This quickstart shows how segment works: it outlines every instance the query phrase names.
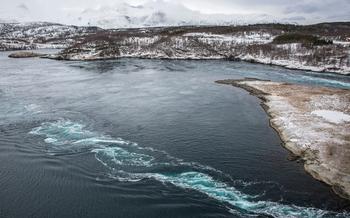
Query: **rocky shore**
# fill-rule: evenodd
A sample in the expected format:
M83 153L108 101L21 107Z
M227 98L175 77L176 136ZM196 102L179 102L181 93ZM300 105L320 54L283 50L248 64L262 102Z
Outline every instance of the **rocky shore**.
M270 124L279 134L286 148L304 161L305 170L315 178L328 184L332 187L335 193L344 198L350 199L350 94L350 90L336 89L332 88L307 86L274 82L247 78L242 80L225 80L217 81L217 83L222 84L232 85L246 90L253 95L261 99L263 107L270 117Z

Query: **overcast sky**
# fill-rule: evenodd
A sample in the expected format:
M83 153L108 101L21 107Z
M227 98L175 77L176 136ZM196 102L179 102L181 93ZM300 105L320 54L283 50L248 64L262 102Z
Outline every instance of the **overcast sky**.
M283 17L292 17L305 23L331 21L350 21L350 0L163 0L180 3L193 10L197 10L203 13L249 14L251 13L266 14ZM58 20L64 11L91 8L95 8L99 6L114 4L123 0L0 0L1 4L0 13L0 18L17 19L21 15L25 20L25 11L31 11L31 16L36 15L35 19ZM135 5L142 4L148 0L125 0L125 2Z

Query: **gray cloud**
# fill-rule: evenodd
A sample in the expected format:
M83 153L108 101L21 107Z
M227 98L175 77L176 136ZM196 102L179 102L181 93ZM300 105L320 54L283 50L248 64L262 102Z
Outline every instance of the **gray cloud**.
M301 22L306 20L307 19L303 16L296 16L292 17L284 18L285 21L296 22Z
M301 14L306 14L313 13L321 15L319 16L326 15L326 16L335 15L344 12L349 13L350 7L350 1L348 0L323 0L321 4L320 1L312 0L304 0L289 6L285 8L284 12L288 14L292 13Z
M288 7L283 11L288 14L295 13L315 13L319 11L320 9L320 7L316 5L307 5L297 4L299 5L291 6Z
M22 3L17 6L20 10L21 9L25 11L28 11L29 9L26 4Z

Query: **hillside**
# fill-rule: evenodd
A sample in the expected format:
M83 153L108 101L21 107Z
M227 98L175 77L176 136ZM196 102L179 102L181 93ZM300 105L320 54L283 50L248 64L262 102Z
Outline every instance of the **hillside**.
M101 29L94 27L83 27L71 26L53 23L43 22L36 22L34 23L0 23L0 51L13 50L26 50L30 49L51 48L66 48L67 46L79 41L89 34L95 33Z
M266 24L242 26L196 26L128 29L110 30L102 31L88 36L83 40L64 50L51 58L70 60L90 60L109 59L125 57L152 58L179 59L217 59L240 60L283 66L289 68L332 72L346 74L350 74L350 41L350 23L326 23L322 24L305 26L274 24ZM281 36L286 41L278 41Z

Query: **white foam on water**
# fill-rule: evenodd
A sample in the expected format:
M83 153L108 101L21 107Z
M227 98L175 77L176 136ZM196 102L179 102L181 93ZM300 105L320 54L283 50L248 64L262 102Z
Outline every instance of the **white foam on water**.
M152 166L152 162L154 159L152 156L130 152L122 148L118 147L103 147L105 148L93 149L92 152L96 154L95 155L96 159L97 159L101 162L107 163L104 165L110 166L117 165L121 165L126 166L124 165L135 166Z
M29 105L25 105L24 108L29 112L34 114L41 113L42 111L40 106L36 104L27 104Z
M339 217L343 215L326 211L320 209L303 207L292 205L285 205L277 202L265 201L252 201L253 196L247 195L224 183L216 180L207 174L193 171L194 172L187 172L176 174L161 174L151 173L138 175L141 177L152 178L164 183L170 183L178 187L197 191L221 202L227 203L233 206L231 209L238 209L249 213L269 215L275 217L322 217L326 216Z
M348 82L343 82L338 80L322 78L310 76L302 76L296 80L300 81L304 81L302 82L309 81L315 84L322 84L330 86L332 86L340 88L345 88L350 89L350 83Z
M167 162L157 162L155 156L159 152L151 148L145 148L139 147L137 143L130 142L119 138L114 138L87 130L85 126L68 120L61 120L54 122L47 122L34 129L29 133L46 137L45 142L53 146L55 151L76 151L82 148L88 148L88 151L94 153L97 160L106 167L111 170L111 178L126 182L135 182L144 179L153 179L163 183L168 183L180 188L197 191L230 206L230 212L235 213L268 215L276 217L349 217L350 214L344 213L338 213L310 207L303 207L268 201L254 201L256 196L247 195L241 192L234 187L226 183L217 180L209 174L219 172L215 169L195 163L187 162L172 157L165 152L161 152L168 158ZM149 170L152 166L164 166L168 164L171 165L174 172L159 173L155 173ZM142 173L123 171L129 167L142 168ZM184 170L183 166L191 170ZM128 149L133 147L133 151Z

